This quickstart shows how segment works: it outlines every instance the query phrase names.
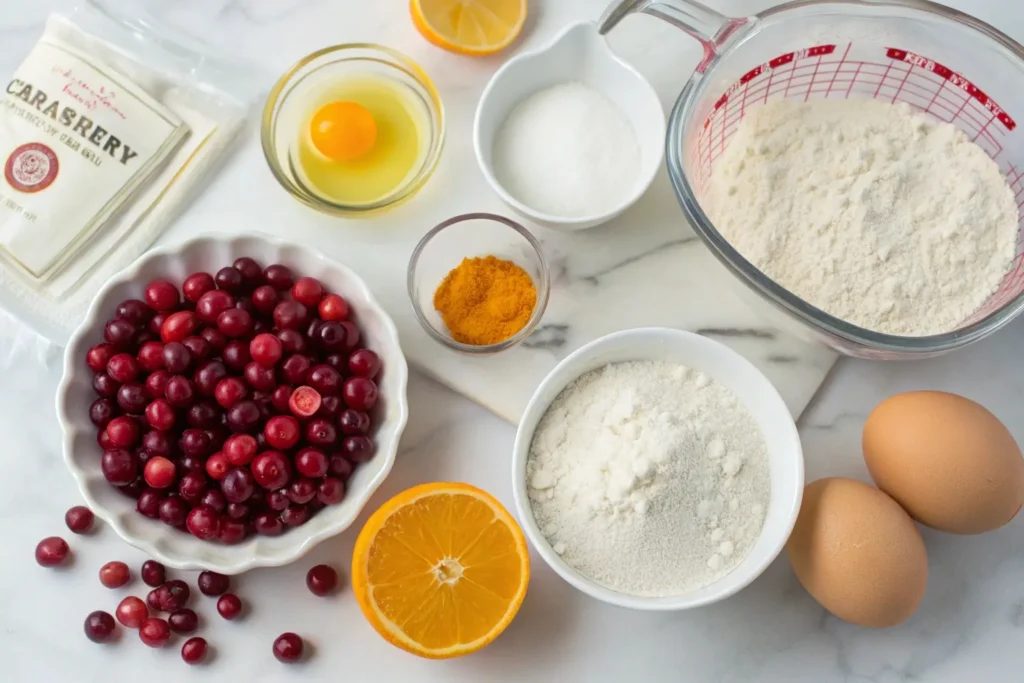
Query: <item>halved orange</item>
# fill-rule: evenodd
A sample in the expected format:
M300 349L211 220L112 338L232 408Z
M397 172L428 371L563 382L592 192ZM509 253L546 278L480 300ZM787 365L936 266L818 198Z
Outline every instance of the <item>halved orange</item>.
M448 50L462 54L475 55L486 55L495 53L510 45L520 33L527 15L527 0L410 0L410 11L415 28L431 43Z
M368 520L355 543L351 575L352 588L365 617L379 634L395 646L420 656L439 659L459 656L478 651L496 638L514 618L526 594L530 571L528 549L521 529L504 507L491 494L462 483L429 483L410 488L385 503Z

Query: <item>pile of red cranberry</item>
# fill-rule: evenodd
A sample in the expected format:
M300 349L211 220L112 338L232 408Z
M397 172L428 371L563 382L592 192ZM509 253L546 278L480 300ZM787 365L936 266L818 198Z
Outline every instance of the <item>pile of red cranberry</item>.
M295 280L287 266L272 265L264 269L251 258L240 258L215 274L194 273L178 288L166 281L153 281L145 287L144 300L124 300L105 327L105 341L89 349L86 359L98 397L89 409L103 452L101 466L108 482L137 501L137 512L205 539L236 544L252 533L272 536L304 523L322 507L342 501L353 466L372 457L375 446L369 437L381 363L376 353L360 346L360 331L350 319L349 303L308 276Z

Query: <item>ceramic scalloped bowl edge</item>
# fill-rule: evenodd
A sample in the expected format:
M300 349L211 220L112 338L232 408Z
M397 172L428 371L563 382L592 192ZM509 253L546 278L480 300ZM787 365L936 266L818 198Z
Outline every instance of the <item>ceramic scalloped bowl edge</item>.
M85 317L65 347L63 374L56 397L57 411L63 433L62 444L64 459L90 509L128 543L166 565L179 569L206 569L234 575L258 567L280 566L297 560L322 541L348 529L391 470L408 417L407 388L408 368L394 323L373 296L365 282L349 268L307 247L257 232L242 236L211 233L147 252L128 267L111 277L95 296ZM91 373L84 364L87 348L102 341L102 326L120 300L141 297L145 283L160 276L178 283L197 269L215 272L244 254L264 264L285 263L298 275L318 277L328 289L347 297L368 343L382 357L381 400L377 409L380 421L376 434L377 453L372 460L359 466L346 484L347 494L341 503L326 507L306 523L275 537L254 536L237 545L222 545L203 541L135 512L135 500L116 491L102 476L96 432L88 416L88 407L95 398L91 385Z

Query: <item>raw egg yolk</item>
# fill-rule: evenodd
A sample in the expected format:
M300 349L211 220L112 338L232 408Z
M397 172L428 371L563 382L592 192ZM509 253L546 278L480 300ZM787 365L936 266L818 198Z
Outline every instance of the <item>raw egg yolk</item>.
M377 137L377 125L371 113L360 104L349 101L336 101L324 105L313 116L310 122L310 130L312 145L323 155L332 161L345 162L354 160L366 154L374 147Z

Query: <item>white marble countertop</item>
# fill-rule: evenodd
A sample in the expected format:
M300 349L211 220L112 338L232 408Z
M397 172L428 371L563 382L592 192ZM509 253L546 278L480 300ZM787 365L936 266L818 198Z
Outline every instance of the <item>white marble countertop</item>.
M530 591L516 620L501 638L478 655L446 662L423 661L390 647L368 627L348 590L328 599L313 598L304 588L304 572L315 563L330 562L347 572L356 526L289 567L253 571L236 580L237 591L251 606L244 619L231 623L219 619L209 598L192 598L216 654L207 666L189 669L180 659L178 646L155 651L143 646L132 632L107 647L93 644L82 635L82 620L92 609L112 610L127 590L107 591L96 580L96 570L105 561L120 559L137 568L144 557L103 528L90 537L75 537L64 528L63 511L81 501L62 461L53 397L60 376L60 351L0 315L0 524L0 680L15 683L66 683L162 681L469 681L632 681L821 683L828 681L896 683L1016 682L1024 675L1024 517L989 535L962 538L924 530L930 563L928 590L920 610L905 624L882 632L857 628L827 615L800 587L783 557L749 588L724 603L686 613L648 614L607 607L570 588L535 556ZM858 443L863 419L877 402L898 391L932 388L961 393L989 407L1024 444L1024 368L1019 362L1024 320L953 356L907 364L877 364L842 359L800 422L809 480L832 474L867 478ZM463 480L490 490L511 507L508 460L515 428L480 407L415 373L410 386L411 418L394 471L368 507L411 485L430 480ZM354 0L170 0L167 5L223 22L224 30L278 21L295 30L287 18L307 5L355 5ZM69 4L58 0L0 0L0 71L9 72L34 41L47 10ZM66 537L75 549L75 562L66 571L43 570L31 557L37 540L54 533ZM1021 39L1024 35L1024 13L996 0L963 2L955 3ZM271 655L272 638L288 629L299 632L314 646L314 656L300 666L281 666ZM394 34L407 33L405 2L395 2ZM324 44L332 30L317 26L309 48Z

